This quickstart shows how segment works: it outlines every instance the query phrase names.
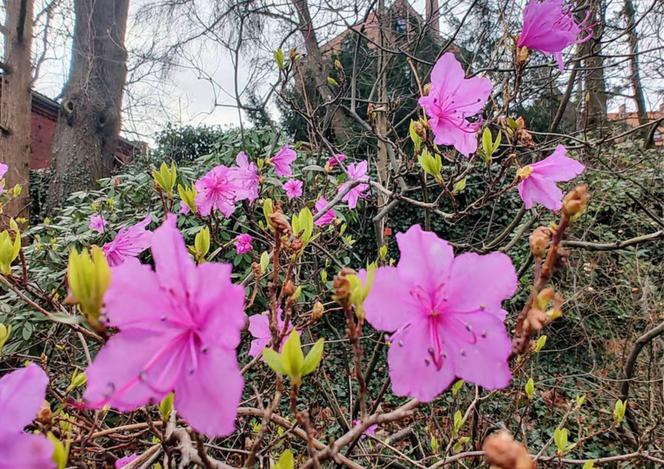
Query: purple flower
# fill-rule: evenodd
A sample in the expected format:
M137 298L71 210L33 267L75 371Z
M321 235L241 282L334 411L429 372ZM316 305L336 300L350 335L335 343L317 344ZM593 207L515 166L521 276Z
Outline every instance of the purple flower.
M89 224L88 226L90 230L95 231L99 233L104 233L106 229L107 223L101 214L95 214L90 217Z
M240 333L245 321L243 288L231 282L231 268L230 264L206 263L197 266L188 254L183 237L177 229L175 215L168 214L166 220L153 234L152 254L157 270L131 259L111 269L111 283L104 297L106 307L102 320L119 331L106 342L87 371L88 385L84 398L90 407L99 408L108 405L122 411L132 411L149 403L159 402L170 392L175 391L175 409L195 429L211 437L228 435L234 431L234 423L243 388L243 381L238 364L235 350L240 340Z
M336 215L334 209L330 209L313 223L319 226L324 226L330 224L334 219ZM316 214L320 213L328 205L328 201L324 197L320 197L315 204Z
M339 188L339 192L344 191L348 186L352 182L360 181L364 182L369 180L367 173L367 161L363 161L357 164L353 163L348 165L347 170L350 181L343 183ZM352 188L352 189L343 196L342 201L347 202L349 208L353 209L356 207L358 199L364 196L369 187L368 184L362 183Z
M289 200L295 198L301 197L303 193L303 181L296 179L290 179L283 184L283 189L284 189Z
M110 266L115 266L121 264L127 257L136 257L146 249L150 247L153 232L146 230L146 227L151 223L152 219L151 215L147 215L142 221L128 228L122 228L111 242L104 244L103 249Z
M203 216L209 216L214 209L218 209L224 216L228 217L233 214L235 208L235 204L239 187L234 180L234 170L223 165L218 165L201 178L194 184L197 192L196 199L196 205L199 213Z
M275 156L272 157L271 161L275 169L275 173L279 176L284 177L291 177L292 175L291 167L290 166L297 156L296 152L287 145L286 145L280 149Z
M479 122L470 122L468 118L473 117L481 112L491 92L492 86L490 79L479 77L465 79L463 68L452 53L445 53L436 63L431 73L431 89L428 95L420 98L419 103L430 118L429 122L435 137L435 143L439 145L452 145L462 154L467 157L477 149L477 139L476 135L481 126Z
M234 243L237 254L242 254L250 252L252 249L252 243L253 239L251 235L247 234L241 234L236 237Z
M0 179L2 179L5 175L7 173L9 166L4 163L0 163ZM2 194L4 189L4 184L0 184L0 194Z
M570 45L583 42L592 37L591 27L587 24L588 16L581 23L577 23L570 9L565 8L562 0L530 0L523 12L523 29L517 41L517 46L537 50L546 54L553 54L561 71L565 70L561 51ZM580 32L587 32L584 38L578 39Z
M521 179L518 188L519 194L523 201L526 209L530 209L538 203L553 211L558 211L562 206L563 192L557 187L556 182L568 181L582 173L585 168L581 163L567 156L566 148L562 145L558 145L553 153L545 159L533 164L522 167L516 173Z
M512 377L508 361L511 350L511 342L504 324L506 314L500 303L514 294L517 286L516 272L509 257L501 253L482 255L465 253L455 257L451 246L434 233L423 231L419 225L414 225L405 233L396 234L401 256L396 267L381 267L376 270L373 285L364 304L367 321L378 330L392 332L388 354L389 371L393 392L399 396L410 396L425 402L433 400L458 377L488 389L504 388Z
M368 426L364 432L363 437L366 435L375 436L378 426L379 425L376 424ZM354 427L359 425L363 422L362 421L358 419L352 421L352 424Z
M331 170L347 159L346 155L342 153L339 153L334 155L327 160L325 167L329 172Z
M123 457L117 460L116 460L114 465L115 469L121 469L128 465L130 463L138 458L137 454L133 453L133 454Z
M259 176L257 167L254 163L249 161L248 157L245 152L240 152L236 158L237 167L233 168L235 182L237 186L236 193L236 201L247 199L251 202L257 199L258 197Z
M250 347L249 355L253 357L260 355L265 347L272 341L272 335L269 326L269 312L267 310L261 314L256 314L249 317L249 331L253 338ZM284 328L283 312L281 308L278 308L277 313L278 328L281 334ZM293 329L293 324L289 321L286 331L279 346L279 351L282 348L286 338Z
M26 367L6 374L0 378L0 413L2 420L0 427L0 468L49 469L57 467L52 459L54 449L52 443L43 436L23 432L24 427L30 424L36 415L44 401L48 378L45 372L37 364L32 363Z

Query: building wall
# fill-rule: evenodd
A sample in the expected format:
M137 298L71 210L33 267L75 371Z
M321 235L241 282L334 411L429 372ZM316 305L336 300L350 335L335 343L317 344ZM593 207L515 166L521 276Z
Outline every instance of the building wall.
M55 133L56 125L56 120L46 116L44 114L37 112L33 108L32 117L32 136L30 168L33 170L48 168L51 160L51 148Z

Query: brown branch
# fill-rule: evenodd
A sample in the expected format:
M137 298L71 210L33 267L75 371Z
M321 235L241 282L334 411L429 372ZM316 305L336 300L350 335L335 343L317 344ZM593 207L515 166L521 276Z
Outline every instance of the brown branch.
M628 239L607 243L597 243L575 240L562 241L562 246L579 248L596 251L606 251L622 249L645 242L656 240L664 237L664 229L656 232Z

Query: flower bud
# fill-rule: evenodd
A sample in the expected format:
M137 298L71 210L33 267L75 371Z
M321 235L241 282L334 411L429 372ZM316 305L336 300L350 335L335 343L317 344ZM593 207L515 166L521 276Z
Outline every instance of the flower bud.
M586 184L582 184L566 194L563 200L563 211L568 217L573 217L584 212L587 207L589 198L588 187Z
M10 223L10 230L5 230L0 233L0 273L3 275L10 275L12 262L16 260L20 252L21 246L21 234L15 221L11 218ZM12 241L12 233L14 238Z
M75 248L70 252L67 275L69 290L68 303L78 305L84 315L93 326L98 326L98 319L102 308L104 295L110 283L111 275L108 263L102 250L94 245L89 253L86 248L79 253Z
M525 47L517 47L516 55L517 63L518 65L522 65L525 64L529 56L529 50L528 48L524 46Z
M44 425L50 426L52 417L52 412L48 401L44 400L42 404L37 413L36 420Z
M274 228L277 233L284 234L288 234L291 232L291 228L288 219L278 207L269 216L269 221L270 225Z
M536 467L527 450L523 445L515 440L509 432L505 431L501 431L488 436L484 443L483 448L487 460L494 468L501 469L533 469Z
M288 296L292 296L295 292L296 288L294 284L291 280L289 280L284 284L283 288L283 292Z
M352 292L352 285L349 276L355 275L355 271L349 268L345 267L333 279L333 299L343 306L347 306L349 303L350 296Z
M539 258L544 257L548 245L550 240L551 232L548 228L544 227L539 227L530 234L529 241L531 251L534 257Z
M539 292L535 300L534 305L535 308L542 310L546 309L546 308L554 297L555 293L554 289L551 287L547 287Z
M0 323L0 355L2 355L2 352L5 345L11 336L12 329L11 325L7 326L4 324Z
M535 331L539 331L547 324L549 320L546 314L542 310L535 308L531 308L528 312L526 318L524 322L524 328L529 334Z
M323 316L325 312L324 305L319 301L317 301L314 305L312 311L312 320L315 322L319 321Z
M427 96L430 94L432 86L431 83L428 83L424 85L423 90L423 96Z

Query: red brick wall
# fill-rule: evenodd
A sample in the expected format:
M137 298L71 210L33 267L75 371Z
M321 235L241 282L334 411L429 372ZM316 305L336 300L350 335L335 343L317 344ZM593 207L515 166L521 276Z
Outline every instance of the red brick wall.
M30 163L30 168L34 170L48 168L51 158L51 146L54 138L56 126L56 121L37 112L33 108L32 117L32 153Z

